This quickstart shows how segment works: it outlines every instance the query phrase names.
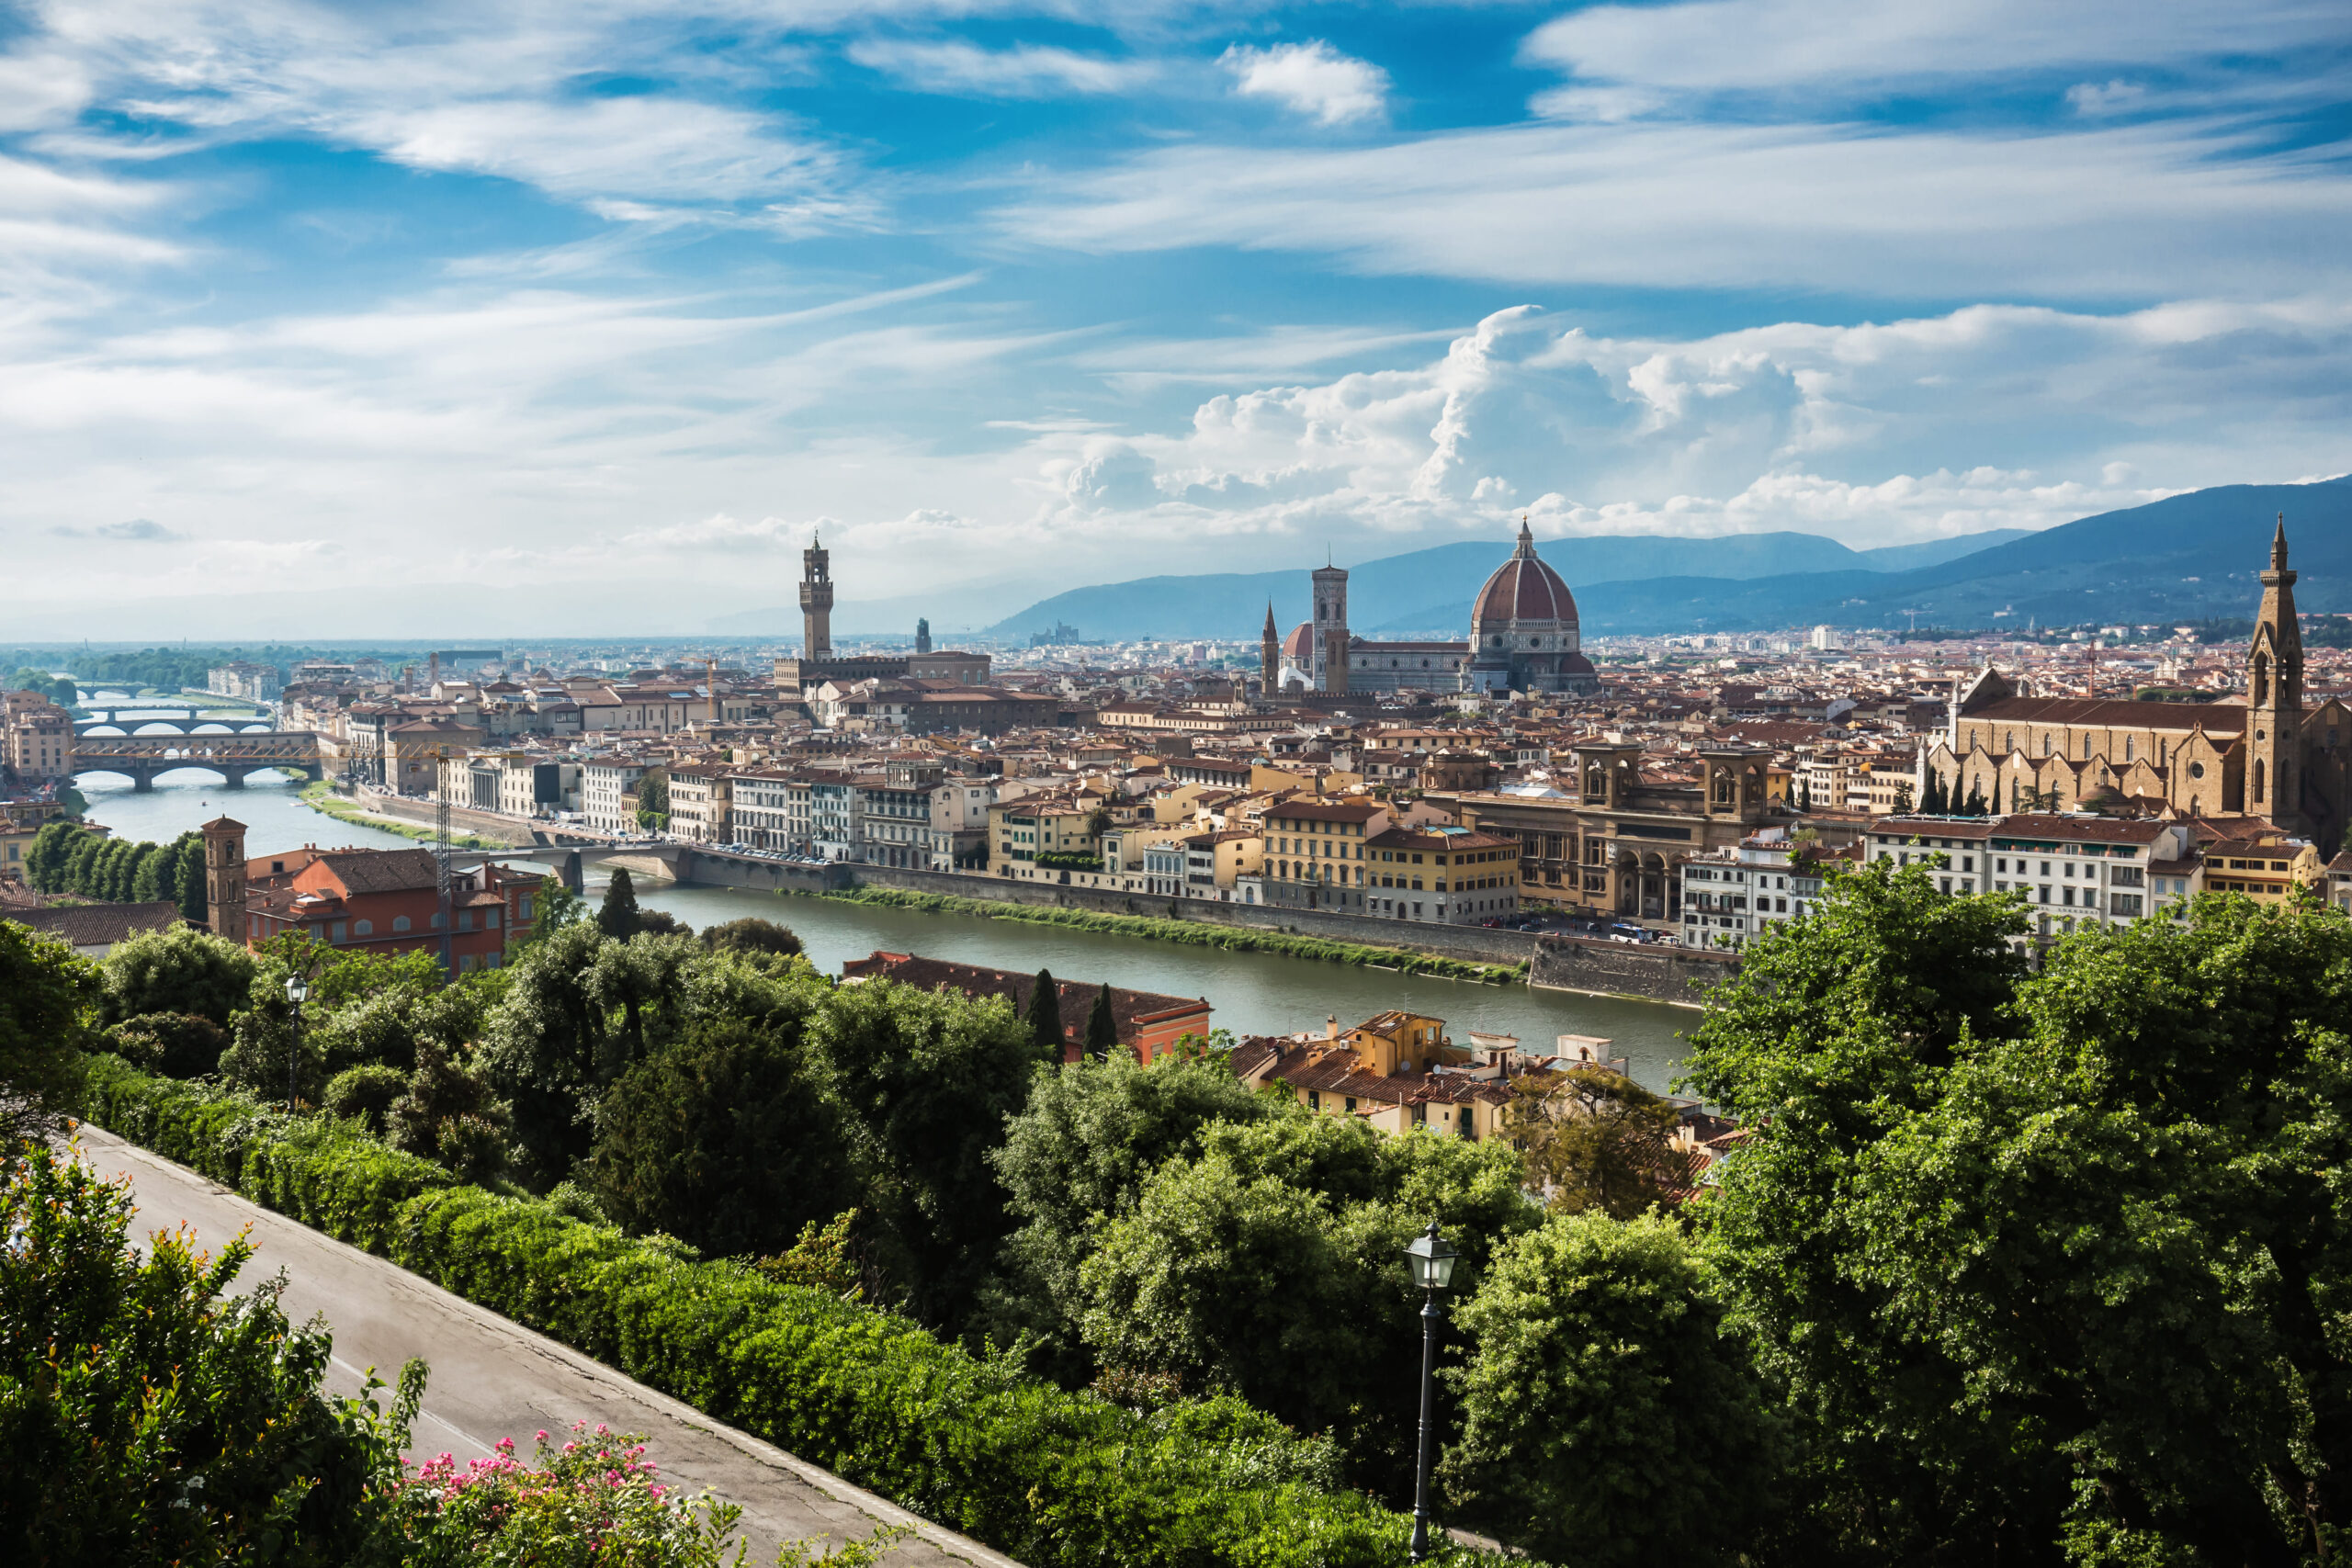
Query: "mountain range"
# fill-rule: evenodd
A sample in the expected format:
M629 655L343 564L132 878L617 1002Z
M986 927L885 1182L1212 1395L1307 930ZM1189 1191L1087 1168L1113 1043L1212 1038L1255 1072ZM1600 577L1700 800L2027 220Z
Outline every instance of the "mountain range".
M1998 628L2199 619L2252 614L2276 513L2285 513L2303 610L2352 610L2352 478L2305 484L2221 486L2035 531L1998 530L1916 545L1858 552L1826 537L1792 532L1695 539L1615 536L1552 541L1540 549L1576 593L1585 635L1762 630L1802 625ZM1015 639L1067 622L1090 637L1250 637L1261 626L1269 599L1284 632L1308 616L1310 577L1306 570L1159 577L1066 591L988 627L988 635ZM1466 636L1470 604L1487 575L1511 553L1510 543L1464 542L1370 561L1350 570L1350 624L1359 635L1379 637Z

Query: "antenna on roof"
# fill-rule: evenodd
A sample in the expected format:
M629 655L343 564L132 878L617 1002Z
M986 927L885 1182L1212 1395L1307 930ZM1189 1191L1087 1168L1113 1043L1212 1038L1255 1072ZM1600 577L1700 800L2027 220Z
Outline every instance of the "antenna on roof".
M454 979L452 949L453 916L453 893L451 818L447 765L450 748L445 743L436 748L435 807L435 880L441 931L440 954L445 986Z

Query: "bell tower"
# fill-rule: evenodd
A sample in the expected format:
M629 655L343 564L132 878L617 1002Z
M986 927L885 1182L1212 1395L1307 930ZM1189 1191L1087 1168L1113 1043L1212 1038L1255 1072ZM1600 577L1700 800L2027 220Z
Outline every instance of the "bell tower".
M1313 604L1311 672L1314 688L1320 692L1346 694L1348 687L1350 637L1347 605L1348 570L1329 564L1312 572Z
M2300 810L2303 668L2299 626L2292 590L2297 575L2290 567L2281 513L2274 535L2268 569L2259 574L2264 592L2247 657L2247 747L2244 800L2245 811L2292 831L2304 826Z
M245 895L246 858L244 849L245 825L223 817L202 825L208 917L212 935L243 945L246 942Z
M1261 693L1270 700L1279 693L1281 682L1281 644L1272 603L1270 598L1261 634Z
M833 587L830 576L829 553L823 549L817 536L812 535L812 546L804 552L804 574L799 589L799 598L804 615L804 644L801 657L804 663L831 659L830 637L830 612L833 604Z

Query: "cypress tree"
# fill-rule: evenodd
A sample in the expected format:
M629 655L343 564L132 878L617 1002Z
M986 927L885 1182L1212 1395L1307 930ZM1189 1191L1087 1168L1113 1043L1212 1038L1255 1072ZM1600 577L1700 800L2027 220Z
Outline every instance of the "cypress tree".
M1947 812L1949 803L1941 779L1936 770L1929 768L1927 772L1926 781L1920 803L1920 812L1927 815L1941 815Z
M1086 1028L1085 1053L1090 1059L1105 1060L1118 1042L1111 989L1106 981L1102 987L1091 1010Z
M616 868L597 916L597 924L605 935L615 940L627 941L642 930L642 921L630 873L625 868Z
M1988 815L1987 806L1982 791L1981 780L1972 784L1962 813L1966 816L1981 818Z
M1060 1060L1066 1037L1058 1002L1058 987L1049 970L1041 968L1036 976L1026 1020L1038 1050L1050 1060Z
M191 923L201 924L207 920L209 912L203 844L200 835L192 833L184 835L180 842L174 891L182 918Z

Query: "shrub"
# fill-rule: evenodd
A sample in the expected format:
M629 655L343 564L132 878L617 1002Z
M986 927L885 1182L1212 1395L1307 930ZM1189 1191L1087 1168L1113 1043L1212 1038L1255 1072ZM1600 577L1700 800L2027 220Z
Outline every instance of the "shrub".
M127 1020L107 1032L107 1042L117 1054L144 1069L175 1078L199 1077L215 1073L231 1036L204 1016L185 1013L152 1013Z
M154 1013L193 1013L226 1029L235 1012L246 1006L257 965L252 955L238 944L186 926L165 931L141 933L112 948L101 964L105 980L103 1018L110 1022Z
M790 956L803 953L803 943L786 926L755 917L745 917L703 929L700 941L715 951L732 951Z
M376 1063L345 1070L327 1082L322 1106L334 1116L360 1120L373 1134L384 1131L386 1111L407 1089L408 1076L396 1067Z
M738 1262L686 1262L611 1228L567 1218L547 1203L458 1185L440 1167L386 1149L345 1124L281 1116L241 1096L159 1080L102 1058L88 1080L92 1119L345 1240L370 1248L460 1294L563 1341L684 1401L1040 1568L1369 1568L1404 1563L1409 1521L1338 1486L1333 1450L1227 1396L1133 1410L1024 1376L1009 1358L978 1358L897 1315L773 1280Z

